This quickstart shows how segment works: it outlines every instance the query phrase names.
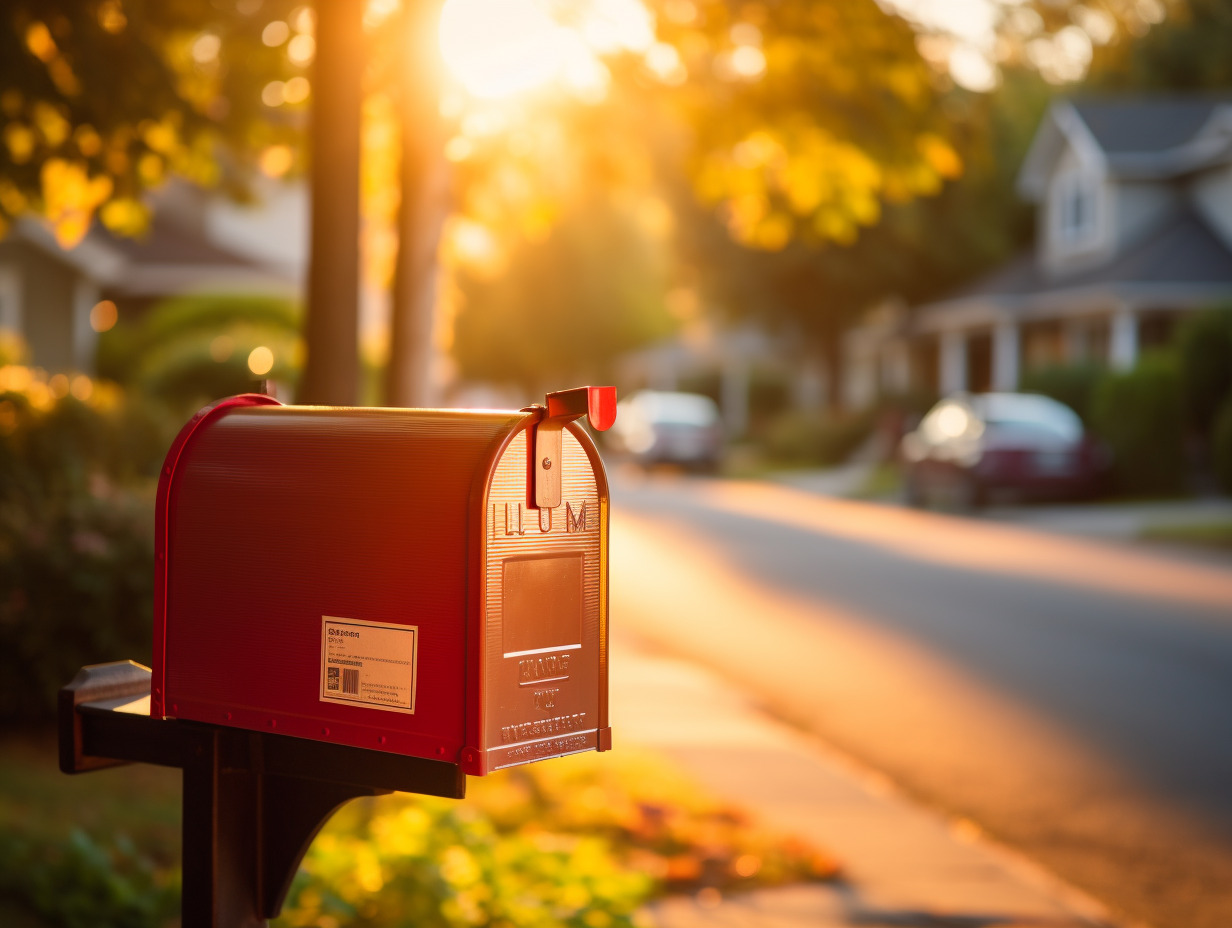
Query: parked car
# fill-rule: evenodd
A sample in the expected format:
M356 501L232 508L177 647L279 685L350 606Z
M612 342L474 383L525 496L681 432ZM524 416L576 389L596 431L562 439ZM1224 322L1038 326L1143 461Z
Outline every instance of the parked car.
M1091 495L1097 490L1110 465L1110 455L1104 446L1086 432L1078 415L1064 404L1039 394L991 393L975 395L957 395L941 400L900 443L907 499L914 506L941 498L961 508L979 507L996 491L1014 491L1017 495L1035 497L1074 497Z
M672 464L699 471L710 472L717 470L723 447L723 436L718 406L707 396L689 393L643 390L618 403L616 421L608 435L610 445L614 450L647 467L659 464Z

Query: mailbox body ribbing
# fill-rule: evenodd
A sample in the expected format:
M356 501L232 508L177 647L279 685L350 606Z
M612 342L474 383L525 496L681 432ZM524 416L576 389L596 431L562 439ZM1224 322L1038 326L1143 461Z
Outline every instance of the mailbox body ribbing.
M530 444L542 411L494 412L282 406L261 397L238 397L207 408L184 429L166 461L159 488L152 714L457 762L469 774L610 745L607 712L607 482L597 453L586 431L572 424L565 429L561 506L549 510L532 508L527 488Z

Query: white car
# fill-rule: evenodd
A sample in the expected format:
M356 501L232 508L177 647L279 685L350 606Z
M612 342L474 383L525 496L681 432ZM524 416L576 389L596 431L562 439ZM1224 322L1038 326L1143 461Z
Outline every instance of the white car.
M615 425L608 434L611 446L619 453L625 454L642 465L673 464L699 471L712 472L717 469L723 448L723 435L718 407L710 397L689 393L643 390L618 403Z

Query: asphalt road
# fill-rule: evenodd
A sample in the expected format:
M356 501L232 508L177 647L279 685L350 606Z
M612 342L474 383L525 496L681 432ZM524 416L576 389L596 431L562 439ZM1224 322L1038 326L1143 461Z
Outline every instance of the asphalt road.
M1164 928L1226 928L1232 924L1232 569L1182 561L1110 543L1058 537L1025 528L824 498L764 484L618 476L613 490L612 622L666 649L707 663L758 694L770 708L893 779L910 794L967 820L1101 899L1125 919Z

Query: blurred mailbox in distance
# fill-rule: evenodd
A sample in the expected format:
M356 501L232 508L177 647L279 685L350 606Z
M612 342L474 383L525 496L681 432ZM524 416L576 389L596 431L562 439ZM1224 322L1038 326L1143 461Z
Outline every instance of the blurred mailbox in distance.
M285 406L256 393L224 400L202 410L184 427L168 455L159 484L152 714L448 761L475 775L539 759L610 747L607 698L608 484L593 441L576 420L585 416L596 430L609 428L615 416L615 388L589 387L549 395L547 404L515 412Z

